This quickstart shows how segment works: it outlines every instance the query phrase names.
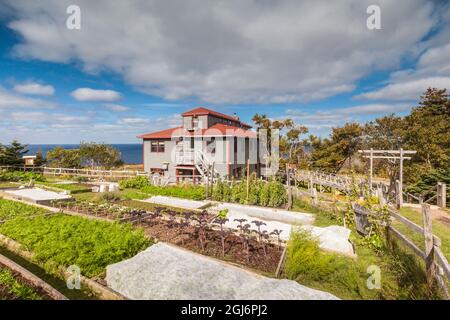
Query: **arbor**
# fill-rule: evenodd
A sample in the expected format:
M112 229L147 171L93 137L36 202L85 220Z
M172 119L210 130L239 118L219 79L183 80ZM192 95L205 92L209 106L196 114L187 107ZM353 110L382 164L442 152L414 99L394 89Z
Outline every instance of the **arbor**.
M26 149L27 145L23 145L18 142L17 140L13 140L9 146L0 146L0 164L2 165L15 166L19 166L23 164L23 159L22 157L29 151Z
M395 116L394 114L390 114L390 115L375 119L376 120L371 121L364 126L364 148L369 149L371 148L381 150L398 150L404 146L405 134L405 122L404 118ZM374 172L377 173L385 172L390 179L391 183L395 181L398 175L399 166L397 161L389 161L378 161L374 163Z

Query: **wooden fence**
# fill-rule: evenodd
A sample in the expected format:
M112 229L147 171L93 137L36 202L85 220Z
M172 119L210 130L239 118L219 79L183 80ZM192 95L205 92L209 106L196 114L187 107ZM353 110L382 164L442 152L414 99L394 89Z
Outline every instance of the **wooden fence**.
M127 170L106 170L86 169L64 168L40 167L11 166L0 166L0 169L21 171L28 172L32 172L41 173L45 175L50 175L57 176L66 175L86 177L94 178L113 179L132 178L138 176L150 176L147 172L143 171Z
M427 280L430 285L435 281L444 293L446 298L450 299L447 283L450 283L450 267L448 262L441 249L441 239L432 233L432 218L429 204L423 203L422 205L423 227L418 225L404 217L393 208L389 208L389 212L391 220L395 220L401 223L414 232L420 233L424 238L424 250L405 235L403 234L390 223L387 226L388 236L389 238L391 234L412 251L417 256L425 262L426 270ZM355 213L359 210L358 207L354 207Z
M444 293L446 298L450 299L448 287L450 280L450 268L449 263L442 251L440 238L433 234L432 229L432 219L429 203L421 203L423 222L423 226L418 225L403 216L390 205L388 211L391 218L391 222L394 220L399 222L414 232L421 234L424 238L424 250L396 228L390 222L387 226L388 236L392 235L412 251L416 255L425 262L427 279L430 285L435 281ZM292 196L297 197L306 196L311 198L312 205L316 207L321 208L317 190L314 188L307 191L292 187ZM376 212L371 212L360 206L354 205L352 206L355 213L355 221L358 227L364 228L366 222L356 219L369 214L376 215Z

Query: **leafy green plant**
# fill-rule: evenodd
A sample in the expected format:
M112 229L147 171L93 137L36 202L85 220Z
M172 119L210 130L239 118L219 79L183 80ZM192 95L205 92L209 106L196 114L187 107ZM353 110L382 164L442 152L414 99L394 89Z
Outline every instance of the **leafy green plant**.
M17 241L34 253L34 258L38 263L42 263L47 271L57 273L59 267L73 265L79 266L83 274L89 277L98 276L103 274L107 265L118 262L133 256L150 245L151 241L147 239L141 229L134 230L131 224L121 224L87 219L77 216L55 215L48 217L37 217L33 219L27 219L17 218L0 225L0 232Z
M194 200L205 200L205 190L203 186L193 185L185 184L187 185L165 186L157 186L149 185L142 188L141 187L141 191L147 193L151 195L157 195L177 197L182 198Z
M27 182L31 180L39 182L43 182L46 181L45 177L41 174L31 172L9 171L2 171L4 172L0 172L0 181L4 181L23 182Z
M8 220L19 217L27 217L46 214L48 212L44 209L15 201L0 198L0 221Z
M0 268L0 287L3 287L11 294L16 298L22 300L41 300L40 295L31 287L23 283L14 277L13 273L9 270L5 268ZM2 298L0 294L0 300Z
M124 189L127 188L132 188L139 189L149 186L149 181L147 177L143 176L138 176L130 179L122 180L119 183L120 188Z
M287 194L286 190L284 186L280 181L276 180L273 180L268 183L269 185L269 193L270 191L269 203L268 205L272 207L278 207L286 203L287 203Z
M122 200L121 194L117 192L106 192L101 194L101 199L104 201L116 202Z

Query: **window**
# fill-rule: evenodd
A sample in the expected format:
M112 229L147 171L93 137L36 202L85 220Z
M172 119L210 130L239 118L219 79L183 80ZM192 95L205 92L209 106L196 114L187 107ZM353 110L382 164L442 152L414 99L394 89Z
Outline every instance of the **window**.
M165 151L165 145L164 141L151 141L151 152L154 153L164 153Z
M211 137L211 140L207 141L206 142L207 152L212 153L210 154L215 154L216 146L215 141L215 137Z
M198 116L197 118L196 116L192 118L192 128L195 130L199 129L198 128L199 121Z

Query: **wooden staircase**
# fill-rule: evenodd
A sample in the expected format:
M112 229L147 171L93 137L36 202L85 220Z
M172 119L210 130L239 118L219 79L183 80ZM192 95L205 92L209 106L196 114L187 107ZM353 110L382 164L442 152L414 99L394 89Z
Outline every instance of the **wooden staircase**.
M215 168L214 167L214 163L210 161L202 151L198 150L195 153L195 159L194 163L196 168L202 177L204 182L206 183L210 181L211 179L215 179L219 178L219 174Z

